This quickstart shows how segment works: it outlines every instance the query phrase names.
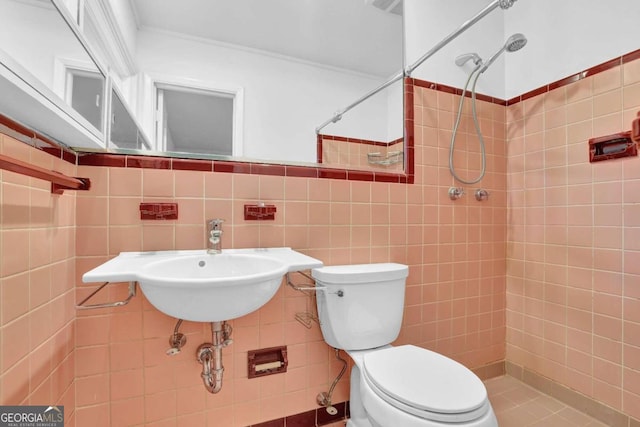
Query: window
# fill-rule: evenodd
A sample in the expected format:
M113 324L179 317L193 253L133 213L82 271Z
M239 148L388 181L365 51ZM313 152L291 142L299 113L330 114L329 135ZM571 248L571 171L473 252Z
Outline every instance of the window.
M204 154L229 155L241 155L241 142L239 137L238 106L238 93L199 89L182 86L163 84L156 84L156 142L158 151L169 151Z
M94 72L67 68L66 73L66 90L65 99L70 103L71 107L79 113L97 129L102 130L103 101L102 99L104 79L101 74Z

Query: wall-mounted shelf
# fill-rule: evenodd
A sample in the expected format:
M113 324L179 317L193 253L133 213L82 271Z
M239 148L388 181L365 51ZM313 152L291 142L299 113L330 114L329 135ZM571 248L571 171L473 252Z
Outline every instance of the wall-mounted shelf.
M51 182L51 191L55 194L62 194L64 190L90 190L90 180L87 178L70 177L58 172L48 170L44 168L27 163L4 155L0 155L0 169L2 169Z
M403 151L391 151L385 154L379 152L367 153L368 163L374 165L380 165L387 166L401 163L403 159Z

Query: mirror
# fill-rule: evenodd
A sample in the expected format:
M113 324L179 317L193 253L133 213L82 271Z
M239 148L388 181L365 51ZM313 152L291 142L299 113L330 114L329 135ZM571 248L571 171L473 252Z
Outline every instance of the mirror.
M50 0L0 0L0 40L5 40L0 47L0 62L2 66L2 85L25 85L53 104L49 109L49 114L56 109L61 111L82 128L82 132L88 134L87 145L103 147L105 103L104 101L105 77L61 14L72 16L63 3L59 11ZM56 129L57 124L45 114L36 114L24 98L0 100L2 111L14 119L49 135L60 135ZM12 79L13 75L20 80Z
M147 150L151 148L149 143L139 129L138 126L128 108L123 102L121 97L114 87L111 92L111 113L110 130L109 134L110 136L109 145L115 149L142 150Z
M130 5L140 25L136 35L136 60L139 73L123 77L124 84L138 85L138 100L143 100L138 117L145 134L149 135L154 151L165 151L168 145L165 127L157 122L165 119L166 87L179 87L188 92L203 94L226 94L228 103L233 103L233 114L199 109L205 121L202 126L190 123L192 138L199 141L194 148L178 148L172 151L226 156L236 158L284 163L327 163L331 166L403 170L402 144L397 143L403 136L402 106L403 86L400 80L347 112L339 121L331 122L316 133L316 129L341 110L382 84L403 69L402 2L373 0L271 0L267 2L256 0L189 0L184 2L137 0ZM203 128L225 115L227 119L217 127L226 131L217 133ZM232 149L222 143L232 133ZM351 152L349 156L333 156L338 152ZM373 154L375 163L368 163L368 153ZM189 119L195 119L197 114L189 114Z
M233 1L211 0L109 2L86 0L79 3L83 32L80 36L103 68L111 70L107 84L111 110L99 125L111 131L107 150L113 152L124 150L158 155L217 158L296 164L326 164L337 167L403 171L403 83L400 79L344 112L345 108L387 82L403 68L403 37L402 0L237 0ZM205 124L217 123L218 133L191 123L179 130L170 118L172 88L180 88L182 94L218 94L219 106L200 113ZM173 137L188 127L197 132L187 136L188 144L176 144ZM75 73L75 87L87 82L87 73ZM49 3L45 0L0 0L9 3ZM112 9L100 16L98 4ZM80 104L90 105L91 96L87 95ZM88 146L81 142L75 149L81 151ZM22 17L15 20L21 23L29 19Z

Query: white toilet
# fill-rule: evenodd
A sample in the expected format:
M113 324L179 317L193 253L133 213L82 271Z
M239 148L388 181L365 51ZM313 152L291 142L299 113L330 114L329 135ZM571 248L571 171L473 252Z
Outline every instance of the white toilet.
M389 345L398 337L403 317L405 281L408 274L408 266L392 263L332 266L315 269L311 272L317 287L322 288L317 294L317 304L322 333L326 342L333 347L345 350L356 363L351 372L350 417L347 427L408 427L445 426L466 427L497 427L498 423L491 406L483 383L474 373L454 360L428 350L410 345L394 347Z

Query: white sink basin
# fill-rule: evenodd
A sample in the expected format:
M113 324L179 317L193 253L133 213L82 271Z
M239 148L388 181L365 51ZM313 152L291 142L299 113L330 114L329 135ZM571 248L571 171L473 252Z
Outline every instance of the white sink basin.
M225 250L220 254L207 254L204 250L196 251L126 252L83 275L83 282L113 282L136 281L149 302L162 312L170 316L191 321L212 322L228 320L246 315L258 309L272 298L279 288L283 277L286 273L320 267L322 262L287 248L270 248L266 249L247 249Z
M151 304L164 313L177 318L194 321L222 321L240 317L256 310L270 300L279 288L283 276L287 271L287 266L278 260L249 254L221 254L181 256L152 262L143 267L137 276L140 288Z

